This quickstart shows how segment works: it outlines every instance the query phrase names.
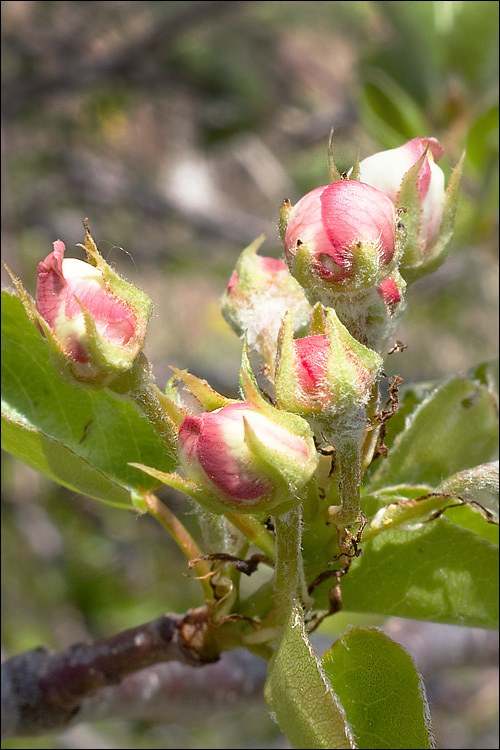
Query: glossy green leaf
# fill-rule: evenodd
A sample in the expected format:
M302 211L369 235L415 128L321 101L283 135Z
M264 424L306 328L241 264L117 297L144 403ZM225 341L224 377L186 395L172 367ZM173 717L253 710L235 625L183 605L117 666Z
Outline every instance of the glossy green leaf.
M129 462L147 463L167 472L174 467L155 431L133 404L106 391L93 391L68 385L57 374L48 353L47 344L37 329L29 322L19 298L2 291L2 448L57 482L75 491L109 503L130 507L130 492L146 492L158 487L159 483L128 465Z
M498 627L498 546L472 531L441 517L412 531L399 529L385 531L361 545L364 554L354 560L350 570L341 580L343 605L349 611L371 612L438 622L494 629Z
M406 422L405 428L394 441L387 458L381 461L366 487L367 494L388 485L409 484L427 484L436 488L443 479L459 471L490 460L498 444L498 400L485 384L458 376L438 387L420 402ZM396 425L400 424L401 417L395 415Z
M410 657L402 647L376 628L354 628L342 636L324 655L323 664L327 677L342 703L359 749L391 748L398 749L435 747L430 729L430 718L423 682Z
M301 610L294 608L284 626L281 638L276 651L270 662L267 681L265 687L265 697L272 714L294 748L346 748L355 747L341 704L326 678L319 659L314 653L305 630Z

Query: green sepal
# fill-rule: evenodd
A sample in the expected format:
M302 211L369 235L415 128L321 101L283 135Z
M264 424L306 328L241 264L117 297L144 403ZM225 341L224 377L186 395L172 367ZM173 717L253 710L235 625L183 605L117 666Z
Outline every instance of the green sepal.
M360 180L361 171L360 169L359 148L358 149L356 155L356 159L354 164L349 174L349 179L354 180Z
M418 262L420 255L419 239L422 216L421 200L418 188L418 175L423 164L428 155L428 147L415 164L404 174L398 194L396 202L397 207L405 210L401 219L406 231L406 239L400 268L405 269L414 265Z
M309 450L310 459L302 476L297 476L299 470L296 462L287 460L286 456L281 460L271 448L260 440L246 419L244 421L245 442L251 450L257 473L260 468L267 479L269 477L274 488L271 501L259 503L254 512L270 512L274 515L282 515L303 502L303 498L297 494L311 478L317 466L317 456L311 432L308 437L310 441Z
M287 199L285 199L280 206L279 213L279 221L278 228L280 239L284 242L286 230L288 225L290 213L292 209L291 202Z
M131 369L137 356L137 346L131 352L128 345L118 346L109 343L98 331L93 317L76 296L75 298L81 309L84 316L87 339L84 344L89 354L89 365L93 368L97 367L99 372L88 377L91 387L95 388L97 383L108 383L113 378ZM70 358L65 358L68 366L73 371ZM81 379L76 375L77 380ZM81 378L85 383L85 378Z
M116 297L130 306L133 310L144 331L152 312L152 301L146 294L133 285L127 282L109 266L99 253L95 242L90 234L87 218L83 223L85 230L85 245L78 244L86 251L88 263L97 268L101 272L107 287Z
M451 174L443 206L443 213L439 233L430 246L426 248L420 259L416 259L410 264L404 258L401 268L407 283L411 284L423 276L436 270L444 262L453 235L459 196L459 191L466 152L464 151L459 161Z
M205 494L195 483L175 473L166 473L139 463L130 463L129 465L140 470L164 484L182 492L197 501L200 501L200 496Z
M330 132L328 141L327 152L329 172L329 184L342 180L342 177L336 165L334 160L333 145L334 129L332 128Z
M310 335L317 335L326 334L326 324L325 309L322 304L319 302L317 302L312 309L310 329L311 327Z
M277 363L278 363L275 380L275 391L277 404L282 408L296 413L303 411L304 407L303 403L296 398L297 386L295 377L293 340L294 342L293 316L290 311L284 317L280 331L278 340Z
M369 348L354 338L338 317L334 309L328 308L326 312L326 332L329 338L331 349L328 378L335 381L335 390L339 410L344 414L361 404L365 404L370 393L372 385L382 369L383 359L375 350ZM359 381L359 366L366 370L369 382L362 387Z
M261 390L258 385L251 366L248 353L248 348L245 336L243 343L241 363L239 373L239 385L242 399L258 407L266 410L270 408L275 411L264 397Z
M213 411L231 403L235 403L235 400L226 398L213 389L206 380L201 379L185 370L181 370L175 366L171 366L172 371L174 372L177 379L182 381L188 390L196 399L206 411Z

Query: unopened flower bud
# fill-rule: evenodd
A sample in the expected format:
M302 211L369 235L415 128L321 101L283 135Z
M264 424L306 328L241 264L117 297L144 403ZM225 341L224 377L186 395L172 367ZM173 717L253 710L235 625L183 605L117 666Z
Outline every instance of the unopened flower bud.
M444 252L452 236L461 164L450 184L450 188L446 194L444 173L437 164L444 151L435 137L417 137L397 148L379 152L361 161L359 165L359 179L381 190L399 207L404 207L406 212L404 222L407 229L407 239L401 262L401 271L407 280L412 280L435 269L444 259Z
M307 418L315 433L317 440L333 446L335 451L336 474L342 507L335 521L340 525L356 521L360 512L359 501L361 474L361 447L368 420L367 407L374 394L374 389L383 361L380 356L357 341L342 324L333 309L328 309L324 317L318 305L313 322L314 335L294 340L290 316L285 318L280 335L280 345L275 384L276 402L279 407Z
M300 331L307 324L311 308L299 283L294 279L285 263L281 260L257 255L257 250L262 240L260 238L242 252L221 301L221 308L223 316L240 338L245 335L249 350L258 353L269 367L273 366L276 350L276 341L281 321L287 310L294 310L296 330Z
M311 419L317 433L329 441L335 440L337 434L362 432L367 424L365 408L371 396L373 386L380 372L383 360L376 352L366 347L354 338L340 321L332 308L328 309L325 316L316 307L314 327L317 333L300 339L294 339L290 315L286 316L280 333L278 358L275 381L276 402L279 407Z
M387 276L396 265L400 248L397 232L397 217L394 205L385 194L373 187L357 180L341 180L313 190L303 197L298 203L282 214L282 223L286 223L284 234L285 258L293 276L297 279L312 302L320 301L326 306L334 306L335 300L339 294L360 292L374 286Z
M179 458L186 475L202 492L204 500L215 512L227 511L243 513L283 513L298 503L296 494L312 476L317 466L317 455L311 430L305 420L273 410L276 414L276 420L251 403L235 402L216 410L186 417L179 428Z
M86 244L88 263L75 259L64 259L65 245L60 239L53 243L54 251L39 264L36 294L36 313L61 371L78 382L96 388L104 387L110 380L131 368L145 341L146 325L151 313L152 303L145 294L118 276L100 256L87 229Z

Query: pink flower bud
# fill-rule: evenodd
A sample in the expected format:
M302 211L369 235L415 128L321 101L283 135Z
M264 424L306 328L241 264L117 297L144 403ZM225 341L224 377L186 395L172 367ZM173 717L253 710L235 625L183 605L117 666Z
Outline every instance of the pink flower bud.
M437 139L432 137L428 138L418 137L397 148L377 153L361 161L359 179L381 190L397 205L401 205L399 198L403 178L410 168L415 165L427 150L427 154L418 172L417 181L419 200L418 209L421 213L419 231L419 235L425 243L431 242L438 232L441 225L445 195L445 185L444 172L436 165L444 152Z
M340 428L345 431L364 429L365 407L370 397L373 385L380 372L382 360L379 355L356 340L341 323L334 310L329 308L323 318L315 321L315 328L325 331L299 339L293 339L290 316L285 317L280 334L275 383L276 400L279 407L312 420L319 434Z
M300 419L300 428L297 433L284 424L287 417L298 419L292 415L278 415L276 421L251 403L237 402L212 411L186 417L179 428L179 459L187 477L201 486L212 499L237 512L268 512L289 507L298 502L293 494L308 481L314 472L317 464L317 456L311 432L306 422Z
M54 250L39 264L36 294L36 310L50 330L51 338L68 364L72 376L78 380L100 382L130 368L135 358L144 345L146 322L150 315L151 303L144 294L119 278L99 256L95 265L75 259L64 259L65 245L61 240L53 243Z
M288 211L284 243L287 264L312 301L319 301L328 306L332 304L332 295L344 292L354 292L371 287L387 275L396 262L397 247L396 238L396 212L392 201L380 191L365 183L354 180L341 180L325 186L317 188L306 195Z

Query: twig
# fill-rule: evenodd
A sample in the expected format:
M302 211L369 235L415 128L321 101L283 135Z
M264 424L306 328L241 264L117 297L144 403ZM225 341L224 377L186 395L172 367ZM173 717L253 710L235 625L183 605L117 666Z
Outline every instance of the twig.
M153 621L125 631L109 638L93 642L76 644L56 655L44 646L12 657L2 665L2 735L35 735L63 728L78 711L84 698L107 686L119 684L125 676L160 662L175 661L185 665L198 666L217 661L220 655L211 638L207 607L200 607L183 614L167 614Z

